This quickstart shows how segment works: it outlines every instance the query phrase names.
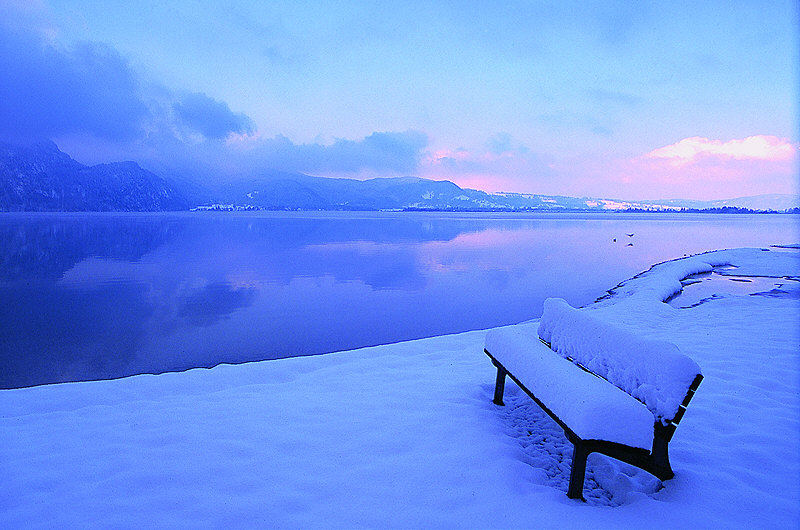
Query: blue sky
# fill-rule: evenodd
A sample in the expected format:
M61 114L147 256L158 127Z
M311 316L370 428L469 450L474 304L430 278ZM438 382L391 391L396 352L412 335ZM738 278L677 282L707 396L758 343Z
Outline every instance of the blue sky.
M47 137L84 164L131 158L158 172L219 181L289 170L324 176L363 178L408 175L451 180L463 186L488 190L626 198L723 198L764 193L792 193L797 191L798 3L789 1L705 2L407 2L391 7L382 2L165 2L0 0L0 68L6 73L0 81L0 136L13 141Z

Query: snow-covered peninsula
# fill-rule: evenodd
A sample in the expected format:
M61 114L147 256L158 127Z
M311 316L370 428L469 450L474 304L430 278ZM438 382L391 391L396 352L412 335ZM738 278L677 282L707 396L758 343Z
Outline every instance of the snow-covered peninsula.
M718 251L662 263L614 288L607 297L583 309L646 337L669 340L700 365L705 378L669 447L676 478L663 483L642 471L598 455L589 457L585 504L565 497L571 447L556 424L511 382L506 387L506 407L491 403L495 371L483 352L485 330L329 354L95 382L62 384L0 391L0 477L0 526L4 528L144 528L364 527L437 528L541 527L690 528L788 528L800 520L800 252L796 247ZM663 303L684 289L675 301L703 285L685 277L714 271L714 292L685 307ZM770 282L747 282L750 277L771 277Z

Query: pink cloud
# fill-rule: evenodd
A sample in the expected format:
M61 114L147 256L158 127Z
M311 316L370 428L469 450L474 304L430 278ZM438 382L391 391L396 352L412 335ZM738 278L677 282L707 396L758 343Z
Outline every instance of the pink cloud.
M478 189L489 192L526 190L535 189L538 180L552 176L553 172L548 163L539 156L529 151L525 146L520 145L515 147L508 146L504 149L491 148L477 149L458 148L454 149L444 148L427 152L422 158L418 167L418 174L426 178L450 180L463 187Z
M423 162L431 166L451 166L457 164L488 165L500 163L512 163L520 158L518 152L510 150L499 153L469 150L462 148L456 149L441 149L429 153L423 158Z
M711 200L772 193L798 193L797 169L800 151L800 144L776 136L756 135L741 139L723 140L694 137L629 158L582 155L563 157L545 157L525 149L463 149L433 149L425 153L418 167L418 175L429 178L450 180L461 186L492 192L503 191L625 199L629 200L678 198Z
M690 137L670 145L656 149L643 156L646 158L663 160L673 166L679 167L694 163L704 158L711 157L720 159L745 160L782 161L791 160L797 153L798 147L787 139L774 136L762 135L758 135L740 139L733 139L726 142L700 137Z
M797 193L797 166L799 145L784 138L766 135L757 135L745 138L724 141L698 137L691 137L631 159L618 161L613 180L623 191L625 198L677 198L722 199L770 193Z

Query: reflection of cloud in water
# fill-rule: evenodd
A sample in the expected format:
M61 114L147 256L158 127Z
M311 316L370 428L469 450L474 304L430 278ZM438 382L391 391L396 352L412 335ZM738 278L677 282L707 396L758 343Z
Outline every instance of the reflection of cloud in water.
M532 266L530 253L525 249L544 241L544 236L534 230L511 230L483 229L477 231L460 234L448 241L434 240L411 244L407 242L385 243L362 241L338 242L320 245L310 245L301 250L302 255L308 254L308 259L301 260L296 270L304 272L297 275L313 277L322 274L330 274L340 281L361 281L376 289L421 289L427 285L432 274L465 273L472 271L484 271L488 280L495 286L507 284L509 277L519 273ZM497 260L498 252L502 253L503 259Z
M485 229L479 232L461 234L451 241L445 242L428 242L420 245L418 252L420 263L426 270L442 273L455 272L464 272L475 270L487 272L487 278L505 282L510 275L519 274L537 264L530 251L540 245L543 253L549 248L556 248L546 238L545 233L534 229L514 230Z
M229 284L221 283L215 283L196 290L183 299L179 304L178 317L185 321L187 325L200 326L209 326L221 319L227 317L235 311L251 304L257 293L256 288L237 288Z
M405 243L392 244L369 241L355 241L343 243L332 243L328 245L312 245L300 250L294 270L296 277L319 277L329 275L342 282L360 281L376 290L392 289L407 290L419 290L425 287L427 280L416 256L418 246Z
M546 216L536 219L436 214L260 214L254 215L124 215L20 216L0 217L0 239L18 247L0 249L0 378L39 382L108 377L323 352L518 322L539 316L544 298L558 295L577 307L590 302L609 287L665 259L718 246L751 246L768 234L782 233L769 224L736 225L705 216L699 225L661 216L637 217ZM615 236L635 230L637 247L625 248L611 242Z

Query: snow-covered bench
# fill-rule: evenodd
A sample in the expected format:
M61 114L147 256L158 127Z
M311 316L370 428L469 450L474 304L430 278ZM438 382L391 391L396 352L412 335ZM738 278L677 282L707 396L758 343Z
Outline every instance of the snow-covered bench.
M582 498L586 461L590 453L599 452L643 469L663 480L674 477L668 454L668 443L703 377L697 364L668 342L646 339L571 307L562 299L546 299L538 333L527 324L490 331L486 337L485 352L498 369L493 403L502 405L506 374L559 424L574 447L568 494L570 498Z

